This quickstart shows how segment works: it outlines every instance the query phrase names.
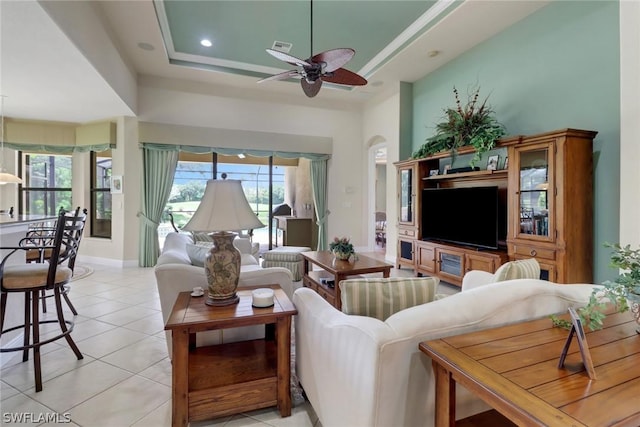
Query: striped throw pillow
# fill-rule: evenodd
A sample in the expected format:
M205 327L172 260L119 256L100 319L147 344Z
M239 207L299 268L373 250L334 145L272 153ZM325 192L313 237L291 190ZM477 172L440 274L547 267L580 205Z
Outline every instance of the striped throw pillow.
M540 279L540 266L535 258L529 258L531 259L518 260L505 263L494 273L494 282L518 279Z
M425 277L417 278L368 278L343 280L339 283L341 294L342 311L347 314L373 317L383 321L393 314L404 309L433 301L435 297L439 279L432 277Z

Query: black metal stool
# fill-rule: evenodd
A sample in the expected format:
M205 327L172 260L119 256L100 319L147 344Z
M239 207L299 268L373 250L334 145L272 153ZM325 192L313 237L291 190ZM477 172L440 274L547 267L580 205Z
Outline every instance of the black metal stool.
M68 267L60 264L76 255L78 245L76 239L77 232L84 227L85 214L74 214L67 214L63 212L59 215L56 225L53 243L37 245L35 240L21 241L20 247L2 248L12 250L0 263L0 336L5 333L20 329L24 330L23 345L18 347L1 348L0 352L23 351L23 362L28 360L29 350L33 349L36 393L42 390L40 346L64 338L80 361L83 357L71 336L74 324L73 320L65 320L62 305L62 298L64 287L72 277L72 270ZM8 293L22 292L25 296L25 319L24 324L4 329L4 325ZM42 251L50 250L49 263L5 265L8 258L13 254L21 250L25 251L35 249ZM39 307L40 293L44 290L53 290L57 318L53 320L39 320ZM44 323L58 323L61 331L55 336L40 342L40 325Z

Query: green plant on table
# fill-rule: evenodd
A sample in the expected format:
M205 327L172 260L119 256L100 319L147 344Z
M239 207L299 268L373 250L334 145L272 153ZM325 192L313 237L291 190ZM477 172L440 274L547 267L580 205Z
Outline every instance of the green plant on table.
M605 243L605 246L613 249L610 266L623 271L614 281L607 281L601 286L594 289L586 306L576 310L583 324L593 330L601 329L606 315L604 311L611 305L615 306L616 310L621 313L629 310L629 300L640 301L640 249L632 249L630 245L622 246L618 244ZM553 324L558 327L571 328L571 323L552 315Z
M338 238L339 237L334 237L333 241L329 244L329 248L332 253L337 254L344 254L345 256L349 256L355 254L355 251L352 243L350 243L350 239L346 237Z
M454 86L453 92L455 96L456 108L448 108L444 110L445 115L442 121L435 126L436 131L435 135L427 139L425 143L412 154L412 158L417 159L426 157L439 152L449 150L454 158L458 148L465 146L473 146L476 152L470 162L472 167L479 161L484 153L494 148L497 140L506 134L505 127L496 120L494 111L487 103L488 97L479 105L478 99L479 95L479 86L468 98L467 103L463 105L460 99L458 91Z

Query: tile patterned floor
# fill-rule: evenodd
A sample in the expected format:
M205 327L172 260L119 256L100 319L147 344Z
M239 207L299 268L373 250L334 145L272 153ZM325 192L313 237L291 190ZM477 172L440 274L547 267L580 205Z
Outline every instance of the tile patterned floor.
M171 365L166 353L165 336L153 268L128 268L118 269L90 264L95 273L73 283L70 296L79 313L72 335L85 358L81 360L76 359L64 340L53 342L42 347L43 391L36 393L33 382L33 365L31 360L22 364L20 352L2 354L0 360L0 407L1 425L48 426L55 425L105 427L141 426L158 427L171 425ZM275 408L264 409L205 422L190 423L193 427L216 426L259 426L288 427L321 426L309 402L303 402L293 408L291 417L281 418ZM392 276L410 276L410 271L392 269ZM48 310L47 316L51 316L53 310Z

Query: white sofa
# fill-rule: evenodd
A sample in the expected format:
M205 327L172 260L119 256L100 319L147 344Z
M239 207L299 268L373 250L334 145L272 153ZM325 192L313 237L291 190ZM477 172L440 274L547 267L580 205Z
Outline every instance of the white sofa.
M434 425L435 383L430 359L418 350L419 342L546 316L553 313L565 313L568 307L582 306L588 301L593 285L560 285L536 279L519 279L495 283L458 293L449 297L403 310L392 315L384 322L374 318L344 314L337 310L316 293L308 288L301 288L295 291L293 301L298 311L295 325L296 341L296 367L299 380L308 398L324 427L383 426L430 426ZM484 403L461 387L457 387L456 418L462 418L489 409Z
M166 323L179 292L190 291L195 287L199 286L206 290L208 286L203 266L193 266L186 249L188 243L192 243L192 237L188 234L175 232L167 234L162 252L156 263L155 270L156 281L161 305L163 320ZM239 283L239 287L259 285L278 284L291 299L293 292L293 286L292 275L290 271L280 267L262 268L251 253L251 244L241 239L233 243L242 252L242 263ZM264 333L264 328L256 327L246 327L229 329L222 331L211 331L197 335L197 346L201 345L257 338ZM171 356L171 335L167 331L167 343L169 354Z

